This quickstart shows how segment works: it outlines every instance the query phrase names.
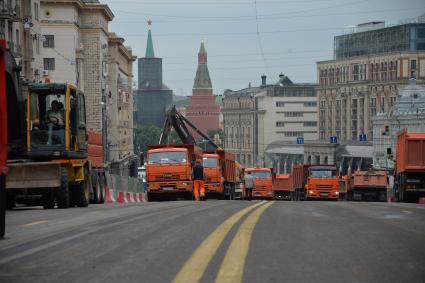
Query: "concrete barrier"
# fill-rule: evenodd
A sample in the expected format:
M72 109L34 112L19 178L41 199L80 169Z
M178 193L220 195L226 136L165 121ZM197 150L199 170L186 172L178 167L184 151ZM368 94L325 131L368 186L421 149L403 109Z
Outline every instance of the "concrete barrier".
M144 184L142 180L135 178L122 176L111 174L106 175L107 182L107 186L105 190L105 202L110 203L116 202L121 203L126 203L147 202L146 193L146 189Z

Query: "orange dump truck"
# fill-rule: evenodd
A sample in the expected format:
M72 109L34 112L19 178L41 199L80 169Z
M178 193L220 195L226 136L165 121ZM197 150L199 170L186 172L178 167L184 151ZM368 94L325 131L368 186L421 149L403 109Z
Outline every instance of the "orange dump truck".
M339 200L339 180L337 174L337 170L335 166L331 165L310 165L308 169L307 181L305 187L305 193L306 191L305 199L318 199Z
M262 168L259 167L255 168L247 168L243 171L245 176L247 172L251 172L251 174L254 178L254 186L252 192L253 199L254 198L265 198L272 199L273 197L273 175L272 168Z
M296 165L293 167L292 176L292 189L294 192L294 200L305 200L306 192L306 188L305 186L307 181L308 171L309 165Z
M207 198L214 197L219 198L234 199L235 195L236 176L235 159L234 155L225 151L221 149L218 149L214 152L202 154L203 161L205 184L205 190Z
M273 195L274 199L282 199L293 200L295 199L294 194L295 196L295 193L293 185L293 179L291 174L276 174L276 175L273 181Z
M399 201L417 201L419 197L425 197L425 133L411 132L404 130L397 135L396 161L395 192L395 193Z
M200 148L190 144L169 144L163 145L160 144L156 145L148 145L146 170L147 192L148 200L151 201L156 200L161 198L174 197L174 198L183 197L186 199L193 199L193 190L192 167L195 160L201 157L202 152Z
M369 171L358 171L352 174L351 177L346 177L348 183L347 190L347 200L374 201L387 201L388 177L386 171L375 171L371 170Z

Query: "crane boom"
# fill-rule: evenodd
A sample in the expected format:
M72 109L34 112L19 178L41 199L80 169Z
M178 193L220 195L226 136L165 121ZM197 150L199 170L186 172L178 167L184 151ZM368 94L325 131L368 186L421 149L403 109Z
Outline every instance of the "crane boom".
M184 144L193 144L199 146L200 144L193 136L189 129L193 130L203 138L207 143L207 145L202 147L203 148L207 147L213 150L219 149L219 146L213 142L210 138L201 131L191 122L180 113L179 113L174 104L171 109L167 111L166 117L162 131L160 137L159 144L166 144L171 133L172 127L174 129L181 140Z

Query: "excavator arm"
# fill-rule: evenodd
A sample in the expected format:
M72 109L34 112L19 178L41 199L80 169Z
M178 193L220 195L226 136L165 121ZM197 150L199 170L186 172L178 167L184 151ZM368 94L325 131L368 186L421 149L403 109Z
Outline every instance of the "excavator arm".
M166 117L159 141L159 144L167 144L170 135L173 128L181 140L185 144L193 144L199 146L203 148L207 148L211 150L215 150L219 148L209 137L202 132L192 123L180 113L179 113L174 105L170 110L167 111ZM205 140L201 143L207 142L206 146L200 146L200 143L196 141L196 140L189 129L191 129L198 134Z

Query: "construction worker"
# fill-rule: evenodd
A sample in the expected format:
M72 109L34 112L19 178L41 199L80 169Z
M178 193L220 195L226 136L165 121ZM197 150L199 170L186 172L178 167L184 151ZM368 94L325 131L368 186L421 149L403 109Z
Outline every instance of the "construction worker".
M245 173L244 179L245 187L245 198L250 201L251 201L252 197L252 192L254 185L254 178L250 171L248 171L246 175Z
M205 196L204 179L204 169L202 165L200 160L196 160L195 166L193 168L194 191L194 195L196 200L205 200Z

